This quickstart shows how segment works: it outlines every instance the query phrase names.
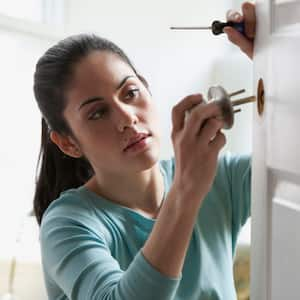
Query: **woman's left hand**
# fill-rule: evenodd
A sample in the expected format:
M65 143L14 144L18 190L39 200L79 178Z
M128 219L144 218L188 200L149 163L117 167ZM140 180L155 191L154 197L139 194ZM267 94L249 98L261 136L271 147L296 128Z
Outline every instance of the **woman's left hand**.
M242 15L238 12L234 10L229 10L227 13L227 21L240 22L244 21L245 25L245 35L243 35L233 28L229 26L224 28L224 32L226 33L228 38L232 43L236 45L251 59L253 58L254 41L255 37L256 27L256 23L255 4L249 2L245 2L242 6L242 10L243 14Z

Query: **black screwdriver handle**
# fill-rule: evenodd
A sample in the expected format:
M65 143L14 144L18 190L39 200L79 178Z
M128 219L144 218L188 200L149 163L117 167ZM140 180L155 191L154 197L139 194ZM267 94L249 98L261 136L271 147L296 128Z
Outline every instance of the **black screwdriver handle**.
M228 26L232 27L242 34L245 35L245 26L244 22L236 22L230 21L226 22L214 21L212 24L212 31L214 35L218 35L224 33L223 28L224 30L224 27Z

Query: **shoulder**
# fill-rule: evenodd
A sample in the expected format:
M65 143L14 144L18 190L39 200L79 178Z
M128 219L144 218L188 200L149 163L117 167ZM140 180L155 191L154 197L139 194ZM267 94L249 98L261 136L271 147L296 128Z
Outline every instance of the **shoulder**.
M76 232L80 232L99 239L107 240L107 230L102 219L101 211L95 212L95 208L91 203L80 191L80 189L70 189L61 193L60 196L51 203L45 212L42 219L40 230L40 237L41 243L48 243L47 241L59 239L63 236L68 237L66 236Z
M251 154L233 154L229 152L226 152L219 157L216 178L217 179L220 177L225 177L231 180L233 173L240 173L247 172L251 170ZM175 164L175 158L174 156L168 159L164 159L160 160L160 165L166 174L168 178L173 179L175 172L176 165Z
M209 203L223 199L221 202L228 208L230 207L233 200L233 198L237 198L242 193L246 194L250 189L251 183L251 159L250 155L231 154L230 152L223 154L219 156L218 161L217 168L214 180L210 191L207 197L215 199L214 201L210 200ZM247 192L243 193L245 189Z
M79 189L70 189L61 193L60 196L51 203L45 212L43 216L41 226L48 222L54 218L67 218L80 220L82 218L91 218L94 216L94 212L87 198L86 200L79 191Z
M219 157L218 164L217 173L216 178L220 177L227 178L230 182L235 179L235 177L243 176L245 174L249 174L251 170L251 158L250 154L232 154L228 152Z

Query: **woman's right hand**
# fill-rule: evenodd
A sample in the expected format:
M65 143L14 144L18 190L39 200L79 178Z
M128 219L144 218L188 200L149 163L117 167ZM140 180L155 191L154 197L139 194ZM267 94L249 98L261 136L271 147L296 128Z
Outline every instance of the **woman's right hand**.
M222 120L215 118L222 114L218 105L214 103L205 103L202 98L201 94L189 95L172 108L172 119L173 127L171 136L175 155L175 175L173 184L177 185L178 191L184 194L189 201L195 201L200 207L201 203L198 203L210 190L216 171L218 156L219 152L226 142L224 134L220 131L224 124ZM187 119L185 116L186 111L190 112Z

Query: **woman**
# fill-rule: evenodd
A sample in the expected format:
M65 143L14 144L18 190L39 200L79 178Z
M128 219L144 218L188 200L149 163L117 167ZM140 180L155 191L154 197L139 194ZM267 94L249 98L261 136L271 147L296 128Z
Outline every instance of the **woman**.
M35 96L42 114L42 130L41 163L34 201L35 214L41 227L40 233L43 269L49 299L165 299L235 299L232 269L232 263L238 232L250 213L250 163L248 157L223 157L218 160L218 153L226 142L221 130L223 122L214 117L221 115L218 106L213 103L203 105L201 94L190 95L178 103L172 110L172 139L175 157L169 160L159 161L159 130L156 111L145 79L139 75L123 51L111 42L93 35L78 35L66 39L49 49L37 63L34 81ZM243 5L243 16L231 11L229 18L238 21L245 19L247 38L230 28L225 30L230 40L238 45L251 58L253 49L254 5L247 3ZM189 118L185 119L185 110L191 110Z

